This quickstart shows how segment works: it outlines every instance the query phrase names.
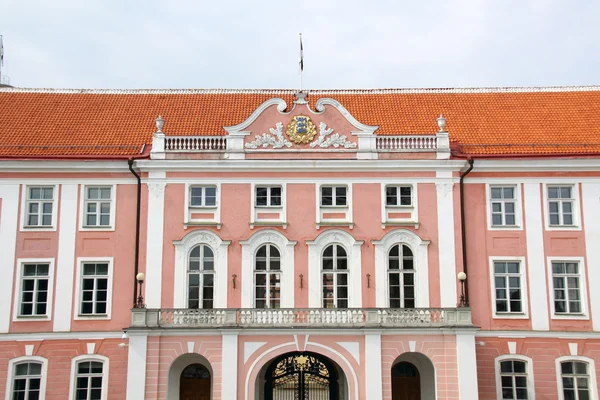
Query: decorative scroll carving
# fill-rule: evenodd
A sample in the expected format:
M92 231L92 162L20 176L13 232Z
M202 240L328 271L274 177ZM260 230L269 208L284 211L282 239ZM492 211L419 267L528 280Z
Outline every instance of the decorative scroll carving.
M283 123L281 122L276 123L276 128L270 128L270 134L264 133L261 135L255 135L255 140L251 142L245 144L245 147L251 149L257 149L260 147L266 148L271 146L275 149L279 149L285 146L289 148L293 144L283 136Z
M443 198L445 198L452 193L454 183L436 183L437 194Z
M348 149L351 148L356 148L358 144L348 141L346 135L341 135L338 133L333 133L333 128L327 128L327 125L322 121L319 126L319 137L309 145L313 148L316 147L326 148L332 146L336 148L341 146Z
M161 182L157 183L148 183L148 187L149 193L157 199L158 199L164 196L164 194L166 183L162 183Z

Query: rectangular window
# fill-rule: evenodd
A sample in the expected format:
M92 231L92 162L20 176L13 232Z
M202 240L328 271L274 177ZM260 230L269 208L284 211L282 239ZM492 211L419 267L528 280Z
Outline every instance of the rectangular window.
M30 400L39 399L40 395L42 372L42 365L38 363L29 362L31 363L23 363L15 365L14 370L14 376L12 388L12 395L11 399L18 400Z
M581 277L580 266L578 262L552 262L552 277L554 301L554 310L556 314L579 314L583 313L581 288Z
M51 227L53 222L54 187L27 187L26 208L26 217L25 226L30 227Z
M490 197L492 226L516 226L516 189L513 185L508 187L490 187Z
M102 399L103 364L101 362L93 361L88 361L86 362L80 362L77 364L76 385L76 393L75 398L78 400L87 400Z
M386 206L406 206L408 207L413 205L412 198L412 186L386 186Z
M21 285L21 295L19 311L19 316L45 316L47 313L49 284L49 264L23 264L22 268Z
M322 186L321 189L321 206L347 206L347 186Z
M494 261L495 303L496 301L496 313L523 313L523 302L521 276L521 264L517 261Z
M109 227L111 224L111 217L112 187L85 187L84 209L85 211L84 221L85 227Z
M526 363L523 361L509 360L511 361L504 361L500 362L500 376L502 388L502 400L529 400L527 384L527 380Z
M108 293L108 273L109 267L108 263L86 263L82 264L81 293L80 315L107 315Z
M278 207L282 205L282 187L270 187L256 186L256 196L255 200L256 206L263 207Z
M575 200L573 194L573 186L548 186L547 189L548 204L549 220L551 226L570 226L574 225L574 208Z
M189 207L216 207L217 201L217 188L214 186L191 186L190 189L190 194Z
M561 379L563 391L564 400L587 400L592 399L590 376L588 370L588 364L584 362L561 362Z

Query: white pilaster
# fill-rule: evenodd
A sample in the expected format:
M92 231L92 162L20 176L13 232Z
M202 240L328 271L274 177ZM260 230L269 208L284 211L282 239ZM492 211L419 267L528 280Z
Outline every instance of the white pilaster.
M381 336L379 333L375 334L369 334L365 334L365 373L366 395L369 400L381 400L383 396L382 389L382 365L381 342Z
M475 341L474 333L468 332L470 333L457 333L456 337L457 345L457 361L459 384L460 400L477 400L479 397L478 393L477 372Z
M222 339L222 356L221 399L237 399L237 384L238 378L237 374L238 368L238 332L223 332Z
M440 293L441 307L456 307L457 302L456 277L456 258L454 234L455 234L454 217L453 187L454 183L450 181L436 183L437 195L438 231L439 266L440 272Z
M16 239L18 227L19 184L8 184L0 186L1 209L0 214L0 277L0 302L3 306L0 309L0 333L7 333L9 329L10 321L11 302L13 298L13 285L15 264Z
M542 208L540 192L540 185L536 183L524 183L524 199L527 247L527 266L529 270L529 286L532 328L534 330L549 330L548 305L548 294L546 286L546 272L544 256L543 226L542 215Z
M148 182L148 205L147 228L146 270L145 285L145 302L148 308L161 308L162 273L163 240L164 218L164 194L166 183L162 182Z
M600 282L600 252L600 183L588 183L584 182L582 185L582 196L586 247L588 282L590 286L590 315L592 319L593 329L600 332L600 291L591 286L594 283Z
M147 352L147 334L140 334L130 333L128 352L127 379L127 400L144 400L145 396L146 370Z
M60 229L58 233L58 254L56 270L55 310L58 310L53 315L54 320L53 331L69 331L71 326L73 297L73 279L75 271L75 246L77 227L78 184L63 184L61 190L61 195L59 221Z

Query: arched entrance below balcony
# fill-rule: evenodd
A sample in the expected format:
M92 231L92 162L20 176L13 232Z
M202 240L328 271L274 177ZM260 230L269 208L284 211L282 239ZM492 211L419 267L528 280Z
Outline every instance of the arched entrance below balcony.
M198 354L189 353L180 356L170 365L167 384L167 400L212 400L213 375L212 369L207 359Z
M391 372L392 394L392 400L422 400L420 399L432 400L436 398L435 370L433 365L429 358L421 353L404 353L395 360L392 366Z
M348 391L346 380L341 368L335 362L324 356L311 352L291 352L280 356L265 365L257 378L257 399L266 400L346 400Z

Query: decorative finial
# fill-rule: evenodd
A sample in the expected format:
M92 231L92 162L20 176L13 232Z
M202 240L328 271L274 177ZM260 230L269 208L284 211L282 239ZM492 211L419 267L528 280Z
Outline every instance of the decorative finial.
M438 125L440 129L439 132L446 132L445 128L446 126L446 120L441 113L440 116L437 120Z
M162 129L164 125L164 119L159 114L158 118L155 119L157 129L157 133L163 133L162 130Z
M308 94L309 93L300 91L295 93L295 97L294 104L308 104L307 97Z

